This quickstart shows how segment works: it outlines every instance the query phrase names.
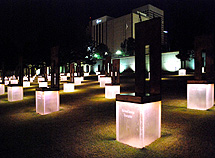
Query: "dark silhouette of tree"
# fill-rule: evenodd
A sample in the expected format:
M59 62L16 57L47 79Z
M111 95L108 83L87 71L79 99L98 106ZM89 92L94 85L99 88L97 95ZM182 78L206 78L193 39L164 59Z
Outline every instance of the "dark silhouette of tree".
M176 55L177 58L181 60L181 68L186 68L186 61L189 61L194 58L194 51L192 50L181 50L180 49L179 54Z
M108 46L102 43L95 47L94 51L93 49L94 54L94 58L95 57L99 59L103 59L106 58L106 57L111 55L111 54L108 47L106 47Z
M135 39L134 39L131 37L127 38L129 39L125 39L123 43L121 43L121 51L124 52L125 57L126 56L130 56L134 55L135 49Z

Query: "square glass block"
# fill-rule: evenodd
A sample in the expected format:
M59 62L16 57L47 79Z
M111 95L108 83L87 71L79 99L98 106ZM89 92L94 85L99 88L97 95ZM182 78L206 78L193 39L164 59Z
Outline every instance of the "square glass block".
M5 94L5 85L4 84L0 84L0 95Z
M38 77L38 83L46 80L45 79L44 77Z
M96 70L96 75L100 75L101 72L97 71Z
M13 84L18 84L18 80L11 80L10 83Z
M186 75L186 69L179 69L178 75Z
M105 76L106 75L98 75L98 82L100 82L100 80L101 76Z
M82 80L82 77L74 77L74 84L76 85L80 85Z
M11 102L21 100L23 100L23 87L21 86L10 86L6 87L8 88L8 101Z
M57 111L59 111L59 106L60 102L59 97L59 91L36 91L36 113L38 113L42 115L44 115Z
M31 77L30 80L31 83L34 82L34 77Z
M6 82L5 80L5 85L8 85L9 83L8 79Z
M116 140L127 145L138 148L142 148L150 144L157 139L161 137L161 101L154 102L141 104L137 103L133 103L127 102L116 101Z
M74 83L65 83L63 84L64 90L64 92L74 92Z
M111 83L111 77L101 77L100 80L100 87L105 87L106 82L107 83Z
M84 75L85 76L89 76L89 72L85 72Z
M60 80L63 81L67 81L67 76L60 76Z
M48 87L48 83L44 81L43 82L39 82L39 87Z
M120 94L120 85L105 85L105 98L112 99L116 98L116 94Z
M189 109L206 110L212 107L213 107L214 103L214 84L187 84L187 108Z
M23 87L30 87L30 81L23 81Z

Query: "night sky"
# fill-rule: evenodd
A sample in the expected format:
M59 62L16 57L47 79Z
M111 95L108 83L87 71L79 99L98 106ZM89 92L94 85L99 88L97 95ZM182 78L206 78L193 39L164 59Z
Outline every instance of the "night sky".
M59 45L62 47L75 47L81 43L85 35L85 31L89 21L89 17L95 19L105 15L117 17L130 13L132 9L148 4L151 4L163 10L165 14L165 30L168 30L168 34L171 48L171 50L188 49L192 49L194 37L205 33L210 33L214 31L215 15L215 0L0 0L0 36L1 58L1 62L9 63L9 61L13 61L13 63L18 63L18 56L23 55L25 61L35 62L40 59L49 60L50 56L50 47L54 45ZM6 64L9 65L13 68L15 64Z

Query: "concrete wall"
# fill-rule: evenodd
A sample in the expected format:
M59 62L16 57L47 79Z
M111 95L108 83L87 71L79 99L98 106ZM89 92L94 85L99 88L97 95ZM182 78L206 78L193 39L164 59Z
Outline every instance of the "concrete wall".
M175 52L170 52L162 53L162 69L163 71L174 72L178 71L181 67L181 62L176 56L179 52L177 51ZM122 57L117 59L120 59L120 73L121 73L127 69L133 69L131 70L135 71L135 56L131 56L127 57ZM97 70L98 72L98 66L99 64L101 68L102 66L102 60L97 60L97 63L92 67L92 71L96 72ZM188 69L194 70L194 59L190 60L192 61L187 61L186 64ZM146 59L146 70L149 71L149 57L147 54Z

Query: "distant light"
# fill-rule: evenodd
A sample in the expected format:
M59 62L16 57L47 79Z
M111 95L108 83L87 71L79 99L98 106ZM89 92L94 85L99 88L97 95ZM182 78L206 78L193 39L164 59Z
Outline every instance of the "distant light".
M162 32L167 34L168 32L169 31L164 31Z
M105 52L105 55L108 55L108 52Z
M96 22L98 24L102 22L102 20L101 19L97 19Z
M123 53L119 50L117 50L116 54L119 55L121 55Z
M84 57L87 58L88 58L88 56Z
M89 47L88 46L87 51L91 51L91 48Z
M96 54L94 54L94 57L97 58L99 56Z

